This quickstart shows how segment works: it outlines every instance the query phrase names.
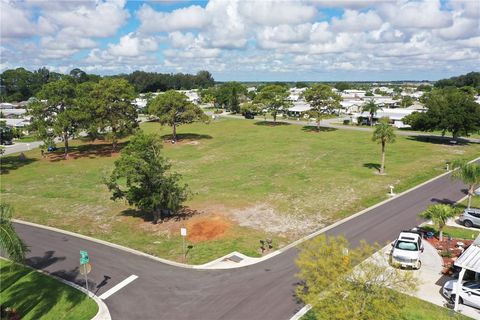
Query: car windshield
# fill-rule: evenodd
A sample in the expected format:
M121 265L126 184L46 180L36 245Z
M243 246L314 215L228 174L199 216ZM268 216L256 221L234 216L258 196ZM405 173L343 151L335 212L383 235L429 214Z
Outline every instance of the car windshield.
M417 251L418 249L417 244L414 242L399 241L401 240L397 241L395 248L403 250L412 251Z
M463 284L464 287L467 287L471 289L479 289L480 287L480 283L476 281L468 281Z

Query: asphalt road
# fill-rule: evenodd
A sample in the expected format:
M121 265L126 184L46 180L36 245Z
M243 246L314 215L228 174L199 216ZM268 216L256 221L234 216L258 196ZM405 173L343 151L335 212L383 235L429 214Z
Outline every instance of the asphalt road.
M105 300L113 320L128 319L201 319L210 320L225 319L244 320L249 319L275 320L288 319L302 307L295 299L294 290L297 280L295 276L297 271L294 263L298 250L294 248L263 262L250 266L236 269L203 271L175 267L106 246L43 229L17 224L15 226L21 237L25 240L31 251L28 255L28 264L77 283L83 285L83 277L78 274L79 250L84 249L89 251L93 268L89 280L91 291L99 295L134 273L139 278ZM447 175L367 212L328 231L330 235L344 234L352 244L356 244L362 239L372 243L377 242L383 244L394 239L401 230L413 227L421 223L417 215L432 203L447 202L454 202L465 196L465 187L460 183L452 181Z

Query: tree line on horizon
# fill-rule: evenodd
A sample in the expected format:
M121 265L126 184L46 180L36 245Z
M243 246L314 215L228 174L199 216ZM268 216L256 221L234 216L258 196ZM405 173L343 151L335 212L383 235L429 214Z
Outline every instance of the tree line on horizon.
M136 93L141 93L183 89L184 90L206 88L214 85L215 81L210 72L204 70L200 71L195 74L174 73L163 73L139 71L135 71L129 74L123 74L108 76L102 76L94 74L89 74L78 68L73 69L67 74L60 73L51 71L44 67L34 71L30 71L24 68L9 69L0 74L0 102L16 102L25 101L32 97L36 96L43 86L49 83L64 79L69 79L78 84L86 82L98 82L103 79L112 78L122 78L128 81L134 88Z

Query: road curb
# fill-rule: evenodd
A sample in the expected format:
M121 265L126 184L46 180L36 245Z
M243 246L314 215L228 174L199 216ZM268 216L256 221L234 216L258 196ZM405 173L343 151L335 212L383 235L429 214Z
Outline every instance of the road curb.
M120 245L103 240L64 230L53 227L38 224L17 219L12 219L13 222L25 225L48 230L64 234L86 240L101 244L107 246L134 254L145 257L170 265L178 267L189 268L193 269L199 266L193 265L189 265L157 257L137 250Z
M98 306L97 314L90 320L111 320L111 317L108 308L104 302L97 296L95 294L76 284L51 274L40 269L36 269L31 267L27 265L21 265L34 271L42 274L52 278L62 283L80 291L87 295L88 297L92 298ZM12 262L12 261L4 257L0 257L0 258L7 261Z

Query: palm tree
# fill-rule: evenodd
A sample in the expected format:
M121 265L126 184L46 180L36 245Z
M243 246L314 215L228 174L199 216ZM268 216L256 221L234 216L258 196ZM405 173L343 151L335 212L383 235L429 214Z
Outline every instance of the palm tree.
M453 172L452 177L455 179L460 180L468 186L468 209L471 205L471 200L473 195L476 188L480 186L480 163L469 163L463 160L453 162L452 167L454 169L458 169Z
M23 262L25 258L25 253L28 251L26 246L16 233L11 221L13 212L13 208L9 204L1 203L0 206L0 250L6 254L11 260L18 262Z
M427 210L420 214L420 216L427 219L431 219L437 228L439 232L439 240L442 241L443 239L443 229L445 226L448 219L456 216L456 212L450 205L444 204L435 204L437 205L432 205L427 208Z
M395 142L396 134L395 136L394 129L388 124L388 118L382 118L379 123L376 127L373 133L372 140L377 142L381 144L382 148L382 157L381 161L380 174L384 174L385 160L385 151L386 143L391 143Z
M376 104L374 100L372 99L371 99L361 107L361 111L364 112L368 112L369 114L370 126L373 126L373 118L378 111L383 109L382 108L382 107Z

